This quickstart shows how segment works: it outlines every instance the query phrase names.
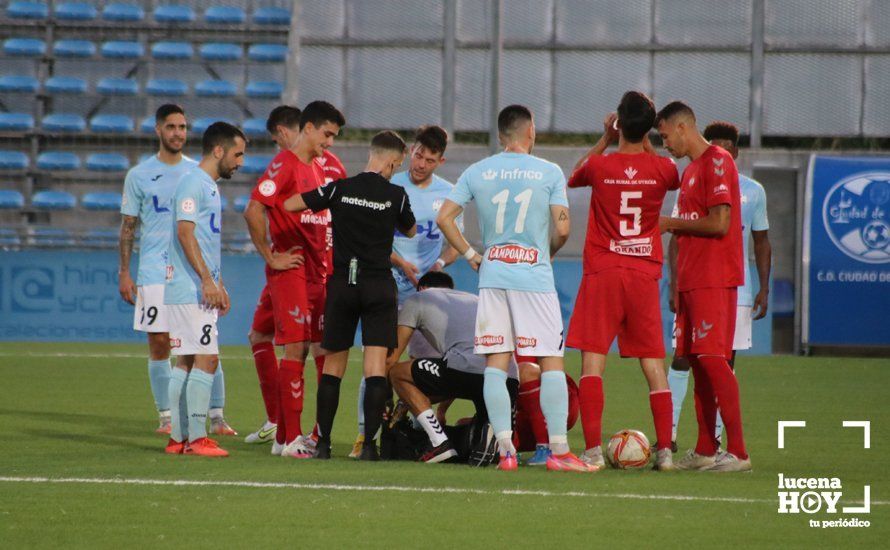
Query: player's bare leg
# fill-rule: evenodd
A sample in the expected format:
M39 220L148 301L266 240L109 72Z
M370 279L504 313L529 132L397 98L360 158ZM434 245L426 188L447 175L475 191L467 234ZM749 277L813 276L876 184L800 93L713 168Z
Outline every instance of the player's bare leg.
M410 410L428 435L431 445L431 449L421 457L421 461L429 463L441 462L457 455L436 416L429 398L415 386L412 374L412 360L395 364L388 373L389 380L398 395L408 406Z
M339 401L340 385L348 363L349 349L340 351L328 352L321 380L319 384L317 398L317 418L319 433L316 451L314 457L320 459L331 459L331 432Z
M582 424L586 448L580 459L586 463L599 468L605 467L605 463L602 448L602 417L604 405L603 378L606 362L606 355L582 350L582 373L579 385L579 398Z
M149 350L149 358L148 369L151 388L159 418L159 424L156 432L162 434L171 434L171 406L176 406L170 404L168 398L170 379L171 373L169 332L161 333L147 333L147 338Z
M278 409L278 361L274 346L274 334L261 333L251 329L247 336L252 350L267 418L263 425L256 431L247 435L245 439L245 443L265 443L271 441L276 445L275 436L277 431ZM279 455L282 447L278 446L272 453Z

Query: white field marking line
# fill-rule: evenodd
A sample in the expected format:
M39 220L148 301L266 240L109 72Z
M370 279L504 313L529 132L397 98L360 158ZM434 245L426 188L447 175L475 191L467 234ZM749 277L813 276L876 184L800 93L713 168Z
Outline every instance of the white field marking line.
M0 482L44 484L89 484L112 485L174 486L260 488L322 490L364 492L438 493L485 495L495 495L559 497L608 498L642 500L687 501L738 503L775 503L775 500L732 497L708 497L684 495L653 495L626 493L594 493L573 491L561 492L534 490L508 489L489 491L479 489L452 487L420 487L387 485L381 486L337 484L288 483L272 482L228 481L171 480L130 478L65 478L0 476ZM890 503L885 501L871 501L875 505L886 505Z
M98 353L58 352L54 353L46 352L22 352L18 353L8 352L0 352L0 357L40 358L91 358L104 359L131 358L147 358L147 354L123 353ZM253 356L242 356L228 355L220 354L221 359L236 360L253 360ZM354 357L349 359L349 363L358 362L362 362L361 358Z

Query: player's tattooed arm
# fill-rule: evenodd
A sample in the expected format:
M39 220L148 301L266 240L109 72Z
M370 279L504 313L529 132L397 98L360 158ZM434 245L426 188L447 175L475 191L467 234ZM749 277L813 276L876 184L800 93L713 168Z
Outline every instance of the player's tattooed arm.
M551 258L555 256L558 251L563 247L569 238L571 221L568 207L555 205L550 206L554 230L551 236L550 247L550 254Z
M133 216L123 215L119 235L119 291L123 300L131 304L135 304L136 290L136 286L130 273L130 265L135 238L135 235L138 224L138 218Z
M189 264L201 280L202 304L208 307L218 309L223 306L223 294L204 262L199 245L195 236L195 222L180 220L177 224L177 238Z

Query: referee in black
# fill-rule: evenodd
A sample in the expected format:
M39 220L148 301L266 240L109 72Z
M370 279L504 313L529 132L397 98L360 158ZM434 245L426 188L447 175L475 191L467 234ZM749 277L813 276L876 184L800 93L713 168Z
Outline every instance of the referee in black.
M385 363L388 351L397 346L397 289L392 275L390 258L395 229L412 238L416 233L416 221L404 188L390 183L389 179L405 158L408 145L394 131L382 131L372 138L369 158L365 171L353 177L335 181L316 190L291 196L284 203L284 208L290 211L329 209L332 215L334 272L328 283L322 346L328 353L317 394L317 420L320 434L315 458L330 459L331 431L339 400L340 384L347 366L349 349L353 344L358 321L362 322L363 365L366 387L363 408L366 421L365 434L377 434L388 392ZM361 460L379 460L375 440L367 437L360 456Z

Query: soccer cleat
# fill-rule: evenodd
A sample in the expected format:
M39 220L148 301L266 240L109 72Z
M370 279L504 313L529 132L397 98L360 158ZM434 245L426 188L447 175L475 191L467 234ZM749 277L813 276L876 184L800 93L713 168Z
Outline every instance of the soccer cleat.
M285 457L301 459L307 459L312 458L314 453L304 443L304 439L302 435L300 435L292 442L284 447L281 453L281 457Z
M511 453L507 452L506 454L500 456L498 465L496 469L503 471L515 471L518 467L518 463L516 457Z
M230 453L219 447L218 443L210 438L204 437L191 442L187 446L184 451L184 454L211 457L228 457Z
M457 456L457 451L452 446L448 439L439 445L431 449L421 456L419 460L426 463L436 463L445 461L453 457Z
M677 469L673 462L671 449L666 448L664 449L660 449L656 451L656 456L653 469L657 471L672 471Z
M584 463L600 469L605 467L605 462L601 446L598 446L585 450L579 458Z
M178 442L170 438L165 448L165 453L170 454L183 454L186 444L185 442Z
M267 422L260 428L256 431L249 434L245 439L245 443L254 444L262 444L274 440L277 430L277 425Z
M728 452L724 452L719 454L714 462L714 465L707 469L707 471L718 472L747 472L752 470L752 465L749 457L743 460Z
M590 473L598 471L601 467L586 463L570 452L562 455L551 455L548 459L546 465L548 471L569 471Z
M317 436L313 435L307 435L309 436L304 435L303 441L304 445L314 453L316 449L317 445Z
M358 459L360 456L362 451L362 447L365 441L364 434L358 434L356 439L353 445L352 451L347 455L351 458Z
M329 440L324 440L320 438L317 442L314 458L323 460L327 460L331 459L331 445Z
M546 466L547 461L551 454L551 451L548 445L544 444L537 444L534 455L524 463L528 466Z
M234 436L238 435L236 431L225 421L224 417L218 417L216 418L212 418L211 421L210 433L215 435L228 436Z
M684 457L680 461L675 464L676 468L680 470L706 470L714 466L715 462L715 456L707 456L696 453L694 449L690 449Z
M271 450L271 454L274 456L281 456L282 452L285 447L285 444L279 443L273 439Z
M360 454L358 458L362 461L379 461L380 459L377 447L375 442L376 441L372 440L367 443L363 444Z
M170 435L172 428L171 419L170 415L165 415L161 414L163 415L159 415L159 425L156 429L155 432L159 434Z

